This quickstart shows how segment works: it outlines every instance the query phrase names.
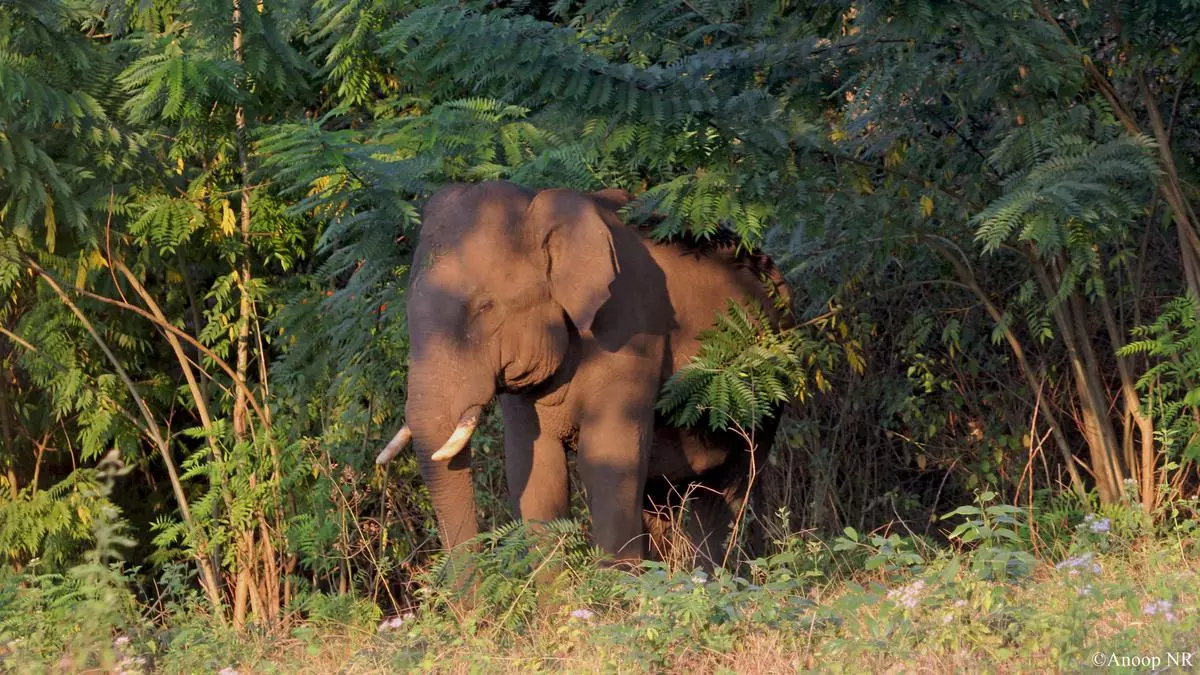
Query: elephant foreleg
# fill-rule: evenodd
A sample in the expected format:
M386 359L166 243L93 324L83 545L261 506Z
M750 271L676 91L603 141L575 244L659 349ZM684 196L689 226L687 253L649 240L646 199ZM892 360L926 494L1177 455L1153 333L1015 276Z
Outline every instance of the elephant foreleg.
M645 547L642 509L652 425L652 401L646 405L630 405L626 402L614 400L591 413L580 428L578 451L580 476L587 492L595 543L607 552L614 562L636 562L642 559Z
M538 418L533 404L515 397L505 399L502 403L505 425L505 455L507 480L515 514L525 521L548 521L569 517L569 495L567 463L563 443L556 435L544 429Z

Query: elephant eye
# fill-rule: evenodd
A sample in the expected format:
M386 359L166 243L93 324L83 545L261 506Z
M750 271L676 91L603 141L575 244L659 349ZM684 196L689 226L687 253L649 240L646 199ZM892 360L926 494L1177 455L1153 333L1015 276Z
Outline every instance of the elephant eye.
M492 310L494 305L492 300L486 300L478 305L475 311L476 315L482 314L488 312Z

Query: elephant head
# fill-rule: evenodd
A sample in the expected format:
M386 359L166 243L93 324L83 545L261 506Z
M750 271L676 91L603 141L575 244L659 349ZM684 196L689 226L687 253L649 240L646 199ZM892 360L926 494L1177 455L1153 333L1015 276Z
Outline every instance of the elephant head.
M609 286L619 271L604 211L618 207L630 198L620 190L587 196L567 190L530 191L505 182L449 186L431 197L424 210L421 234L410 275L407 306L410 346L406 424L376 460L382 465L411 440L436 511L443 544L450 549L478 533L468 445L482 410L498 392L520 392L546 381L564 364L573 335L589 331L597 312L609 297Z

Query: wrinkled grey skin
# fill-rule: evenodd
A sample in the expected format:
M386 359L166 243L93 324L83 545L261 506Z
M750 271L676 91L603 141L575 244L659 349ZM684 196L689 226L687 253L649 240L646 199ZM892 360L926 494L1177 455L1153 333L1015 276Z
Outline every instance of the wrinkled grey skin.
M406 421L436 511L443 545L451 549L478 533L468 446L447 462L432 458L461 425L498 395L504 422L507 479L516 511L525 520L542 521L569 516L567 451L576 450L579 473L589 501L593 539L616 561L636 561L646 554L646 528L654 525L642 512L649 497L661 504L668 491L684 492L692 482L716 487L695 494L719 505L695 510L703 516L694 534L703 555L715 560L730 519L726 497L744 482L748 464L744 441L738 437L702 435L670 428L655 418L654 404L662 383L698 351L697 335L710 327L729 299L754 300L769 308L762 282L728 250L700 252L682 245L656 244L621 223L614 212L630 199L622 190L587 195L567 190L531 191L507 182L448 186L428 200L406 303L411 343ZM759 434L764 450L774 429Z

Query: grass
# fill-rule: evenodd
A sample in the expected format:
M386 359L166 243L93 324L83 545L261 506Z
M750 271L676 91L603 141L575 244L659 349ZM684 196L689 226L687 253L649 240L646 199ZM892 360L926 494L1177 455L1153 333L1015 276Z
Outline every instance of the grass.
M440 563L426 572L420 605L397 616L383 616L375 605L356 597L310 594L294 609L298 618L284 635L236 635L214 627L193 604L167 608L152 620L109 597L120 588L89 588L116 582L95 570L70 594L48 579L0 598L13 602L0 612L0 658L6 671L315 673L428 672L739 672L978 672L1092 671L1098 663L1107 672L1200 671L1199 545L1190 519L1152 528L1135 510L1115 511L1075 523L1053 541L1041 540L1012 507L990 503L984 494L978 503L952 512L949 543L935 544L914 535L846 532L830 541L796 534L776 542L771 555L744 562L741 577L718 569L713 575L650 564L638 575L599 569L577 526L558 522L536 532L515 526L484 536L477 554Z
M580 672L640 672L644 671L769 673L808 670L843 672L979 671L1011 672L1085 670L1096 653L1121 657L1158 656L1165 665L1168 652L1193 653L1200 667L1200 635L1196 621L1197 564L1178 546L1149 540L1126 552L1095 555L1084 568L1062 569L1039 562L1029 576L1019 580L979 580L965 560L953 556L918 573L898 573L885 580L876 575L796 586L776 580L781 588L759 587L730 600L728 579L698 580L677 577L674 584L644 578L630 583L642 597L589 618L571 618L569 601L537 616L520 630L484 625L460 632L435 619L431 625L419 619L369 638L367 650L348 650L325 665L336 670L367 672L396 667L451 672L528 672L547 669Z

